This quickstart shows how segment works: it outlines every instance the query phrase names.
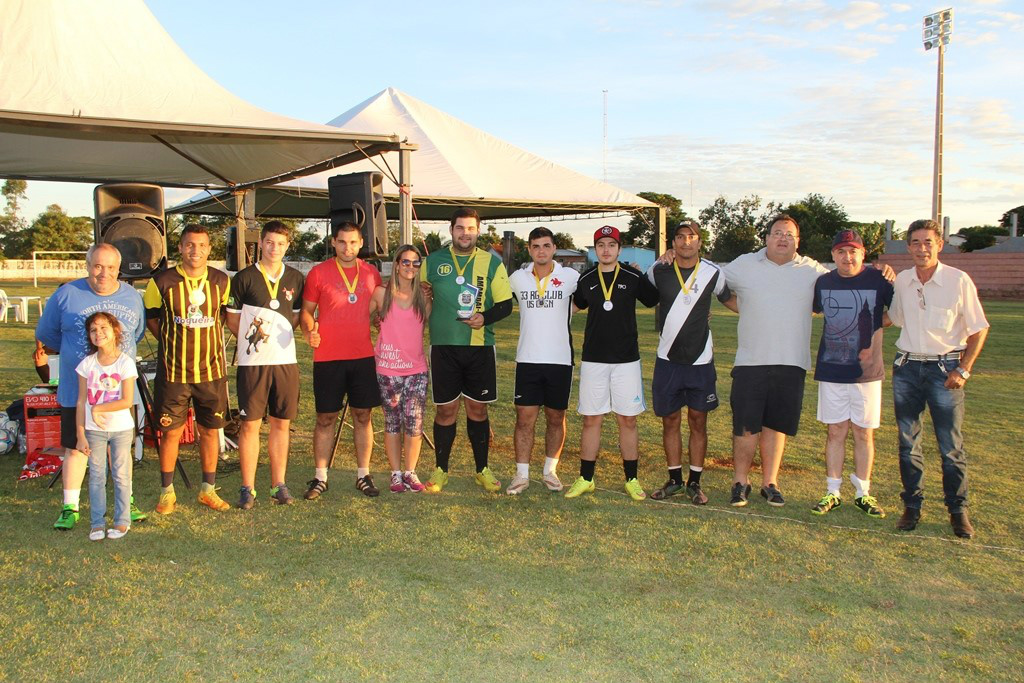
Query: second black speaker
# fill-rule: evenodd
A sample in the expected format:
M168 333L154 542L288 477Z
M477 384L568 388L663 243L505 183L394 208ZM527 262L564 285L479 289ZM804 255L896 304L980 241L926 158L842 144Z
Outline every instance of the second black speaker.
M121 252L121 275L123 279L148 278L166 267L166 233L162 187L153 185L132 183L98 185L94 191L95 225L94 234L96 243L111 243Z
M382 258L388 256L387 222L383 192L383 174L376 172L363 172L329 177L328 182L330 214L332 230L341 222L350 222L360 227L363 243L359 256L363 258Z

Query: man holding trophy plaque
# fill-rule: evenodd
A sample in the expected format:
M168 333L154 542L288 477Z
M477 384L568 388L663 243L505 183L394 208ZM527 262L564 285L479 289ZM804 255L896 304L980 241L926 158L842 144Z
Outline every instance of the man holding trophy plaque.
M449 459L456 432L456 423L461 398L466 405L467 435L473 450L476 483L489 492L497 492L501 485L488 468L490 429L486 404L497 400L496 363L492 325L512 312L512 295L507 273L500 259L476 247L480 226L480 216L474 209L460 208L453 213L450 226L452 240L449 248L438 250L428 256L421 272L421 281L432 291L433 301L429 322L431 344L430 355L433 401L437 409L433 431L437 467L425 486L428 492L440 492L448 482Z

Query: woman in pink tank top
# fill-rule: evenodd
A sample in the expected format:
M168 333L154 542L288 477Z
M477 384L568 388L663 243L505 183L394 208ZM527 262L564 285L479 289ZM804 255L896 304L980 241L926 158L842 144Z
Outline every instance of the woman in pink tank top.
M392 471L391 492L422 491L424 487L415 472L421 446L423 417L429 374L423 346L423 329L430 312L430 302L419 285L420 252L413 245L403 245L396 251L391 278L384 286L376 288L371 303L371 312L378 311L380 323L375 349L376 368L385 419L385 450ZM401 469L403 446L405 455L405 471Z

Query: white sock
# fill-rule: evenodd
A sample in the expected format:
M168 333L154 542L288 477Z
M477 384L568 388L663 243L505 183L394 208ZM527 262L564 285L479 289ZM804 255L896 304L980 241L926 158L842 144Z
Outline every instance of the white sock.
M826 477L827 489L828 493L838 496L840 495L840 491L842 480L841 478Z
M690 471L698 472L702 472L704 468L696 466L690 465L689 468Z
M855 473L851 473L850 478L851 483L853 484L856 490L856 497L859 498L869 495L870 487L870 479L866 480L862 480L857 477Z
M546 457L544 462L543 473L544 475L555 474L559 460L551 457Z
M396 477L396 476L400 477L402 473L401 472L400 470L392 470L391 472L392 478Z
M328 478L328 467L319 468L318 466L315 470L315 478L323 482L326 482Z
M357 478L361 478L369 475L369 468L357 468Z
M81 489L74 489L72 490L66 489L63 491L64 499L64 505L71 505L76 511L79 507Z
M529 470L530 466L529 463L516 463L516 477L528 479L529 477Z

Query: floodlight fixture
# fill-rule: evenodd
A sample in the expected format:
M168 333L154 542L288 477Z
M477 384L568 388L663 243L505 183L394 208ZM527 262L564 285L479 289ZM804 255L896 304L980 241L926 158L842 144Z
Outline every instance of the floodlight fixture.
M953 10L951 8L925 16L923 20L923 26L922 37L923 45L926 51L941 46L948 45L953 29Z

